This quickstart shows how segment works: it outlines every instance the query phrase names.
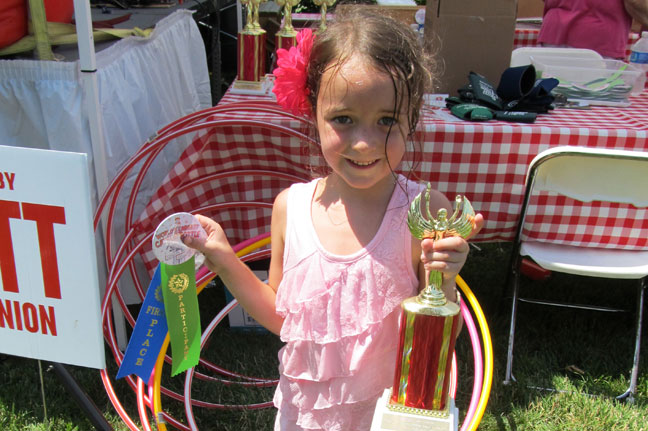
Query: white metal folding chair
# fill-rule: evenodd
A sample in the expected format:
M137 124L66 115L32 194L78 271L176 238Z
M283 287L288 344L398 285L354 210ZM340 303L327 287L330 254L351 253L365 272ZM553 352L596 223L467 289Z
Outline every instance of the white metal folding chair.
M580 308L602 311L620 311L604 307L569 304L520 298L518 294L521 260L526 255L546 270L579 275L617 279L638 279L637 298L635 344L633 363L628 390L617 398L633 401L637 384L644 294L648 279L648 251L577 247L521 239L531 195L540 191L557 193L582 202L600 201L631 204L636 207L648 207L648 153L631 151L567 146L560 146L544 151L534 158L529 167L526 180L526 189L511 256L510 272L506 282L512 277L513 293L505 379L505 385L515 380L512 374L513 350L517 309L519 301L538 303L546 305Z

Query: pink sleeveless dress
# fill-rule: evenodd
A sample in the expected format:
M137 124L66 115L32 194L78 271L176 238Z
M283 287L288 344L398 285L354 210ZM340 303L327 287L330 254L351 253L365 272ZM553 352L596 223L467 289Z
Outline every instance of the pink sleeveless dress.
M383 390L392 384L397 351L400 302L416 293L419 281L411 263L411 238L406 221L407 211L412 200L424 187L400 176L378 232L366 247L350 255L341 256L327 252L322 246L313 227L310 210L317 181L290 186L287 204L287 220L282 280L277 291L276 306L278 314L285 318L280 336L286 344L279 352L280 381L274 397L274 404L279 409L274 430L288 431L301 430L356 431L369 430L376 402Z

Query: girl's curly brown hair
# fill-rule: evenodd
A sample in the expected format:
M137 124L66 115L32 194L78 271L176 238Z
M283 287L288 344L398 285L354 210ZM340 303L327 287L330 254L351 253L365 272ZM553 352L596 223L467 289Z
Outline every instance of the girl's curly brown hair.
M425 53L416 33L401 22L371 8L355 7L342 14L336 11L335 21L329 24L327 29L317 33L313 47L307 72L306 86L309 91L309 98L314 118L316 115L317 101L322 75L326 69L333 67L338 68L353 55L362 55L379 71L383 71L391 75L394 81L396 96L395 112L401 112L402 103L407 103L407 131L410 136L416 128L423 99L423 95L431 89L432 81L431 71L433 63Z

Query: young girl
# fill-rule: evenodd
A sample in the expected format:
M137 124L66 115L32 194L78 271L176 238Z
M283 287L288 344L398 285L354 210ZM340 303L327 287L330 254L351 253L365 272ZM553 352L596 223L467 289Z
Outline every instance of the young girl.
M248 313L287 343L279 352L280 380L274 399L278 412L274 430L369 430L377 398L392 384L398 345L400 303L425 286L424 268L443 272L443 289L450 301L457 300L454 279L466 260L469 248L466 241L458 236L437 241L413 239L406 222L410 202L425 187L394 173L406 152L406 144L416 127L423 96L431 79L415 34L408 28L388 18L368 12L355 12L330 24L327 30L313 37L307 30L298 35L298 47L280 54L275 85L279 103L315 119L324 158L330 168L330 174L307 183L296 184L278 194L273 207L271 229L271 259L268 284L262 283L235 255L221 227L209 218L198 216L209 237L205 242L185 237L184 242L205 254L208 268L218 274ZM451 210L449 202L440 192L432 192L430 205L433 215L441 207ZM477 231L482 225L482 216L476 216Z

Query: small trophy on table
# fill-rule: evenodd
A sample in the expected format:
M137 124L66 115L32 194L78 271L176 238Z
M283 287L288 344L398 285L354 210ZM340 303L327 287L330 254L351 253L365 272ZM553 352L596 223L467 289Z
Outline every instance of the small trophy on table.
M460 309L458 304L447 300L441 288L442 274L437 271L426 271L427 285L419 295L403 300L398 352L393 387L384 391L376 406L371 431L402 431L420 429L439 431L457 430L458 413L449 394L450 373ZM423 192L414 199L408 213L408 226L413 236L421 240L427 238L436 240L449 236L468 237L473 230L475 213L470 203L465 197L457 196L455 202L455 211L449 218L446 209L440 209L434 219L429 209L430 183L422 199Z
M271 82L267 80L265 75L266 57L266 31L262 29L259 23L259 4L267 0L241 0L241 3L247 7L247 17L245 27L238 33L237 44L237 78L233 85L232 92L255 94L265 94L269 89Z

